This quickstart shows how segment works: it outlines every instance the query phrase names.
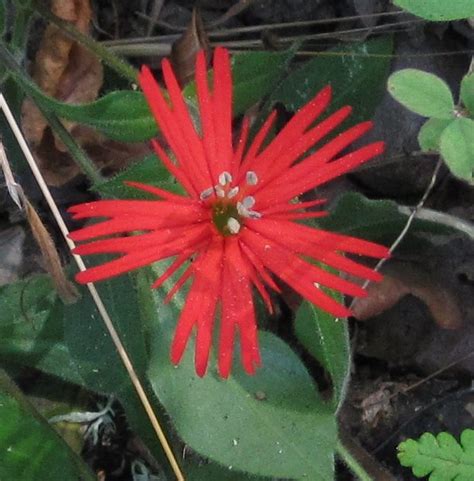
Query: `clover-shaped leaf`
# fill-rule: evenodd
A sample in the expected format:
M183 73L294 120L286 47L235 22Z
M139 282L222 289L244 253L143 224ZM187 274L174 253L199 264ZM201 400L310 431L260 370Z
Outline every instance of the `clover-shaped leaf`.
M409 439L401 443L398 447L398 457L402 466L411 467L414 475L419 478L429 476L428 481L472 481L474 477L474 430L467 429L461 434L460 443L450 434L445 432L440 433L436 436L430 433L425 433L417 440Z

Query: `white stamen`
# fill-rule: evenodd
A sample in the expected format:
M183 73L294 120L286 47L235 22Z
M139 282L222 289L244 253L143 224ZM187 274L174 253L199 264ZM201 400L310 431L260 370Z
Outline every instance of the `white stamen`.
M313 285L317 288L319 289L320 288L320 284L316 282L314 282Z
M229 217L229 218L227 221L227 226L231 234L237 234L240 230L241 225L240 224L237 219L233 218L234 217Z
M214 191L214 188L210 187L211 188L206 189L200 193L200 200L204 201L211 197Z
M237 206L236 204L238 214L243 217L247 217L248 211L248 209L241 203L243 202L237 202Z
M227 198L231 199L232 198L236 196L239 192L239 187L237 186L229 190L227 194Z
M225 192L220 185L216 185L214 188L215 191L217 196L221 198L224 198L225 196Z
M255 204L255 198L252 196L246 196L242 201L242 205L247 209L251 209Z
M226 185L231 183L232 181L232 176L229 172L225 171L221 173L218 178L218 181L221 186L226 186Z
M250 210L248 210L247 213L247 217L255 219L258 219L262 217L262 214L256 211Z
M258 182L258 178L257 174L253 171L247 171L246 176L246 183L249 185L256 185Z

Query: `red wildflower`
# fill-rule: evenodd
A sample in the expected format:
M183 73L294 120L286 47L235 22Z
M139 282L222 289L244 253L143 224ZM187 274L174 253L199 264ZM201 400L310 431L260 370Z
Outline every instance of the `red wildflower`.
M296 113L286 126L264 147L267 136L276 118L275 111L271 114L246 151L249 121L244 118L239 143L232 145L232 82L229 55L224 48L216 48L214 56L213 87L209 88L204 53L199 53L196 65L196 83L201 126L195 128L169 62L164 59L162 66L169 102L165 97L148 69L144 66L138 78L151 110L176 159L172 160L156 140L152 142L157 155L186 190L186 196L177 195L152 186L129 182L131 186L155 195L158 200L103 200L74 206L70 210L76 219L103 217L108 219L71 233L72 240L83 241L111 235L122 234L78 246L74 252L81 255L115 253L121 255L117 259L79 273L76 280L81 283L93 282L112 277L169 257L176 257L169 268L152 286L158 287L190 259L183 273L168 297L172 296L187 280L191 280L190 290L178 322L171 348L171 359L174 364L180 361L191 333L196 328L195 366L198 375L205 375L212 341L215 318L220 317L220 335L218 343L218 366L221 376L227 377L231 369L235 333L239 331L242 363L246 372L252 374L260 363L252 290L255 286L271 311L270 299L265 287L280 291L271 274L284 281L305 298L335 316L344 317L351 312L326 294L319 286L330 288L351 296L365 296L365 292L360 286L326 271L307 258L363 279L380 280L380 274L344 256L348 253L379 258L389 255L385 247L363 240L312 228L294 221L300 219L323 216L324 212L305 212L306 208L320 205L324 201L296 202L297 196L355 168L383 151L383 142L376 142L349 153L341 153L371 128L371 122L363 122L338 135L300 161L307 151L335 129L350 115L351 107L343 107L314 126L315 121L329 105L332 90L328 86Z

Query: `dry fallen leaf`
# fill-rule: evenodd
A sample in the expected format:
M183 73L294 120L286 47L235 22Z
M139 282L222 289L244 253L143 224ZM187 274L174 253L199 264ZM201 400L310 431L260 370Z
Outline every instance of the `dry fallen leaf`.
M410 294L422 300L428 308L434 320L443 329L456 329L462 325L462 315L455 295L434 275L423 270L418 266L412 263L392 263L385 269L383 280L379 283L373 283L368 286L368 297L356 299L352 309L354 317L360 320L364 320L378 315L392 307L404 296Z
M68 37L57 27L50 24L45 30L36 55L32 70L32 76L37 85L48 95L67 103L83 103L95 100L102 85L103 79L103 70L99 59L76 42ZM38 150L48 136L49 126L37 108L31 100L27 99L23 104L22 115L22 128L42 169L49 181L57 176L53 170L51 177L48 173L52 170L49 164L51 158L38 155ZM51 5L51 11L60 18L70 22L82 33L88 34L92 14L89 0L52 0ZM68 181L78 173L77 167L70 162L67 169L62 172L62 177L51 182L54 185L59 185ZM54 140L54 147L56 151L56 157L66 150L61 141L52 137L49 131L48 143ZM64 122L65 127L72 132L76 124L72 122Z
M175 72L179 81L182 86L186 84L194 75L196 56L199 50L204 50L208 55L210 51L210 46L207 34L200 14L198 9L194 8L191 21L186 30L178 40L173 44L170 58Z

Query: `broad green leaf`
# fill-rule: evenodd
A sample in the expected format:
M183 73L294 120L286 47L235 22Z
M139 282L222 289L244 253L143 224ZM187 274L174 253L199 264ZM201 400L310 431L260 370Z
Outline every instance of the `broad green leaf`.
M394 0L394 4L416 15L431 21L448 21L468 18L474 15L474 3L470 0L457 0L453 1L439 0Z
M149 374L150 382L157 396L169 415L178 433L185 443L198 453L228 467L261 476L297 479L333 480L333 455L336 433L336 422L331 408L322 401L310 376L299 359L284 342L272 334L264 332L259 333L263 365L254 377L246 375L239 366L239 361L235 359L233 376L226 380L220 379L215 368L215 359L210 359L211 367L204 378L197 377L194 370L193 355L194 347L191 341L184 358L178 367L174 367L169 360L169 350L178 315L184 301L184 293L178 293L168 305L162 305L163 293L159 290L155 295L159 321L154 323L151 346L152 350Z
M397 238L407 221L410 210L401 206L390 200L370 200L357 193L347 193L340 197L330 216L318 220L318 226L330 230L381 243L388 246ZM417 236L428 233L440 235L448 235L460 232L455 227L439 222L419 219L415 219L399 248L403 249L405 245L409 250L419 246L421 241Z
M0 480L20 480L24 481L43 480L55 481L72 480L92 481L96 478L81 459L77 456L46 421L35 410L14 384L8 379L4 373L0 372Z
M252 52L238 53L232 56L233 100L233 116L237 116L243 113L249 108L271 92L287 67L289 62L294 55L294 50L290 50L283 52ZM194 103L196 98L196 87L193 81L184 88L184 94L188 101ZM212 71L209 76L212 78Z
M413 69L403 69L394 73L389 77L388 84L388 91L396 100L410 110L420 115L427 117L433 117L439 119L454 119L455 107L452 95L448 86L442 79L435 75L421 70Z
M74 365L70 361L69 352L63 341L62 302L59 300L48 276L44 275L35 275L26 279L0 288L0 339L0 358L5 362L12 364L32 367L70 382L80 383L81 379Z
M464 180L471 182L473 181L474 163L474 120L463 118L459 118L450 124L442 133L440 141L440 150L442 156L452 173L456 176Z
M431 118L426 121L421 128L418 135L418 142L420 146L423 151L438 151L439 147L440 139L441 135L447 126L451 124L455 119L446 120L448 119L441 119Z
M294 327L296 336L302 344L322 365L331 376L334 391L333 398L335 407L339 406L343 401L350 373L350 349L347 322L343 319L336 319L331 315L308 302L304 301L296 313L295 323ZM341 300L342 296L337 293L337 297Z
M281 102L289 111L295 111L315 96L319 90L329 84L333 87L333 100L331 106L331 111L335 110L344 105L350 105L354 107L354 113L350 121L355 122L368 119L373 116L375 109L384 91L386 79L388 75L393 44L391 37L385 37L376 40L339 46L325 52L306 63L300 68L292 73L284 80L270 97L275 102Z
M461 82L461 87L460 96L462 101L464 105L469 111L472 116L474 116L474 73L464 76Z
M269 481L274 478L252 476L243 472L224 466L208 461L204 461L202 460L193 462L187 459L186 460L183 469L185 473L187 481L210 481L214 480L223 481Z
M466 429L461 434L460 444L450 433L442 432L435 436L430 433L425 433L417 440L409 439L399 444L398 449L398 458L402 466L411 467L414 475L419 478L429 476L428 481L472 481L474 477L474 430Z
M181 193L183 189L155 155L148 155L113 177L99 184L94 185L94 189L106 196L126 199L156 199L156 196L126 185L124 181L134 181L158 187L172 192Z

